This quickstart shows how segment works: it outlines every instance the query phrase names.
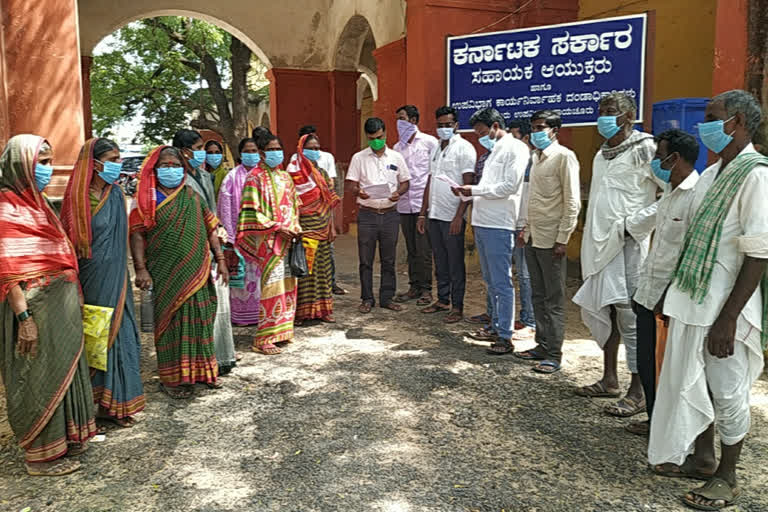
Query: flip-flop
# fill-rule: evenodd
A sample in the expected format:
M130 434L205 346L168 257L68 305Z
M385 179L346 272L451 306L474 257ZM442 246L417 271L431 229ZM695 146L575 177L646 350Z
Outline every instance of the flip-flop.
M531 369L536 373L545 374L551 374L555 373L561 369L561 366L559 362L552 360L543 360Z
M508 354L514 352L514 347L511 343L507 341L500 340L490 345L492 346L485 350L487 354L495 356L499 356Z
M476 315L469 317L465 319L468 323L475 324L488 325L491 321L491 317L484 313L482 314Z
M271 343L255 347L254 346L254 351L259 352L263 354L268 356L277 355L281 353L282 349Z
M97 416L96 419L97 422L108 422L122 428L131 428L137 423L135 419L129 416L122 418L118 418L111 416Z
M741 493L740 487L732 486L726 481L718 477L713 477L702 486L689 492L690 495L698 496L706 499L710 501L722 501L724 506L718 507L719 506L699 504L688 498L688 495L683 497L683 502L688 506L699 510L712 511L717 511L735 504Z
M371 312L373 305L369 303L362 303L358 308L359 312L362 314L367 314Z
M422 314L432 314L440 312L449 312L451 308L449 305L440 303L441 302L435 302L425 308L420 310Z
M33 476L63 476L75 472L81 468L81 464L79 461L71 459L61 459L46 469L32 469L28 464L26 467L28 475Z
M179 386L175 387L166 386L161 383L160 388L165 394L174 399L189 399L193 397L194 393L191 388L183 387Z
M419 306L427 306L431 304L433 299L431 295L423 295L417 300L416 305Z
M481 328L476 331L466 333L466 336L477 341L487 342L496 340L498 338L498 334L488 329L484 328Z
M674 465L678 470L664 470L663 467L666 464L662 464L651 466L651 470L657 475L669 478L674 478L691 479L704 481L708 481L713 477L714 473L707 474L696 470L693 464L691 464L688 458L681 466Z
M463 314L461 312L457 311L452 311L442 319L445 324L452 324L460 322L463 318Z
M575 388L574 393L579 396L591 398L617 398L621 395L621 391L618 389L613 390L606 388L602 382L599 381L591 385Z
M624 427L625 431L632 434L640 436L648 437L650 430L650 425L648 420L644 421L637 421L631 422Z
M626 396L615 403L604 406L604 412L612 416L624 418L631 417L646 411L646 403L644 397L641 401L636 401Z
M409 290L408 292L399 294L395 296L394 301L400 303L404 303L418 298L419 296L418 292L413 290Z
M89 448L88 442L83 443L78 443L80 444L74 443L69 445L68 450L66 456L69 457L77 457L87 452Z
M534 361L543 361L547 358L538 353L535 349L531 349L525 351L519 352L515 352L514 355L516 357L523 360Z
M399 304L392 302L391 302L381 307L384 309L387 309L396 312L400 312L404 310L403 306Z

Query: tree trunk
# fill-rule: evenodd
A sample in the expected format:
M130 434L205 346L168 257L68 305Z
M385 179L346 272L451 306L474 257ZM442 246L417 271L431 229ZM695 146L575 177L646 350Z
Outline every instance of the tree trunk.
M231 57L232 83L232 119L235 133L239 138L250 137L248 127L249 93L247 79L248 73L251 67L251 58L252 52L248 47L236 38L232 36L230 45ZM236 144L232 149L233 153L237 151Z

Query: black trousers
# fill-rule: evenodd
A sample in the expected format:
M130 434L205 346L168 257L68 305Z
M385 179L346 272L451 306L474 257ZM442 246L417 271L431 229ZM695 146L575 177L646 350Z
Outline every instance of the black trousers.
M634 303L636 311L638 373L641 380L646 400L648 417L651 417L655 401L656 389L656 320L653 311L649 310L640 304Z
M428 233L420 234L416 229L419 214L400 214L400 223L406 244L409 272L409 280L410 288L422 292L432 293L432 252Z
M544 351L547 359L559 362L562 360L562 349L565 332L565 308L567 265L567 258L555 256L553 248L544 249L535 247L529 242L525 249L525 253L531 285L533 307L536 326L536 342Z
M457 235L450 235L450 222L430 219L428 232L434 257L438 296L438 301L443 304L450 304L454 309L463 311L464 298L466 286L466 272L464 256L464 237L466 222L462 222L461 232Z
M379 298L381 306L387 306L394 298L396 287L395 259L399 228L399 215L397 211L393 211L382 214L360 209L358 216L358 236L359 270L361 285L361 298L363 302L375 304L373 285L373 265L376 249L378 244L381 266L381 280Z

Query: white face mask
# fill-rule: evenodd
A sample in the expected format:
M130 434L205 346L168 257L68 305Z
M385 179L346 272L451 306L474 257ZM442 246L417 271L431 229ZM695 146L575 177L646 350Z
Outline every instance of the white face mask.
M448 127L450 128L437 128L437 133L440 139L445 141L449 140L453 137L454 133L454 128Z

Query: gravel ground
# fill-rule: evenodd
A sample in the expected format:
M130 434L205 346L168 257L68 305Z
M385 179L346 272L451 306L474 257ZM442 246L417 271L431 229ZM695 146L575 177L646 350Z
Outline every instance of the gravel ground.
M368 317L357 314L358 288L349 286L351 293L337 302L337 326L309 326L298 331L296 342L277 358L249 352L251 329L236 329L237 344L246 356L218 392L199 386L194 401L173 401L158 391L152 340L145 337L143 369L148 404L136 428L109 431L104 442L94 443L83 457L83 470L58 479L29 478L23 470L21 452L16 446L6 420L4 400L0 399L0 510L63 511L409 511L516 511L557 512L592 511L681 511L680 496L696 482L652 476L644 464L645 439L624 433L625 421L608 417L600 411L605 401L574 397L572 387L596 381L602 369L598 351L580 322L577 309L570 305L564 370L553 376L538 376L512 357L498 359L485 355L484 348L462 336L468 325L445 326L438 316L424 317L413 304L402 314L376 309ZM753 391L753 432L744 449L740 475L745 494L736 511L768 511L768 468L765 463L768 404L768 382L761 380ZM340 280L348 285L357 282L355 242L348 238L338 242ZM484 308L483 288L477 273L470 275L468 314Z

